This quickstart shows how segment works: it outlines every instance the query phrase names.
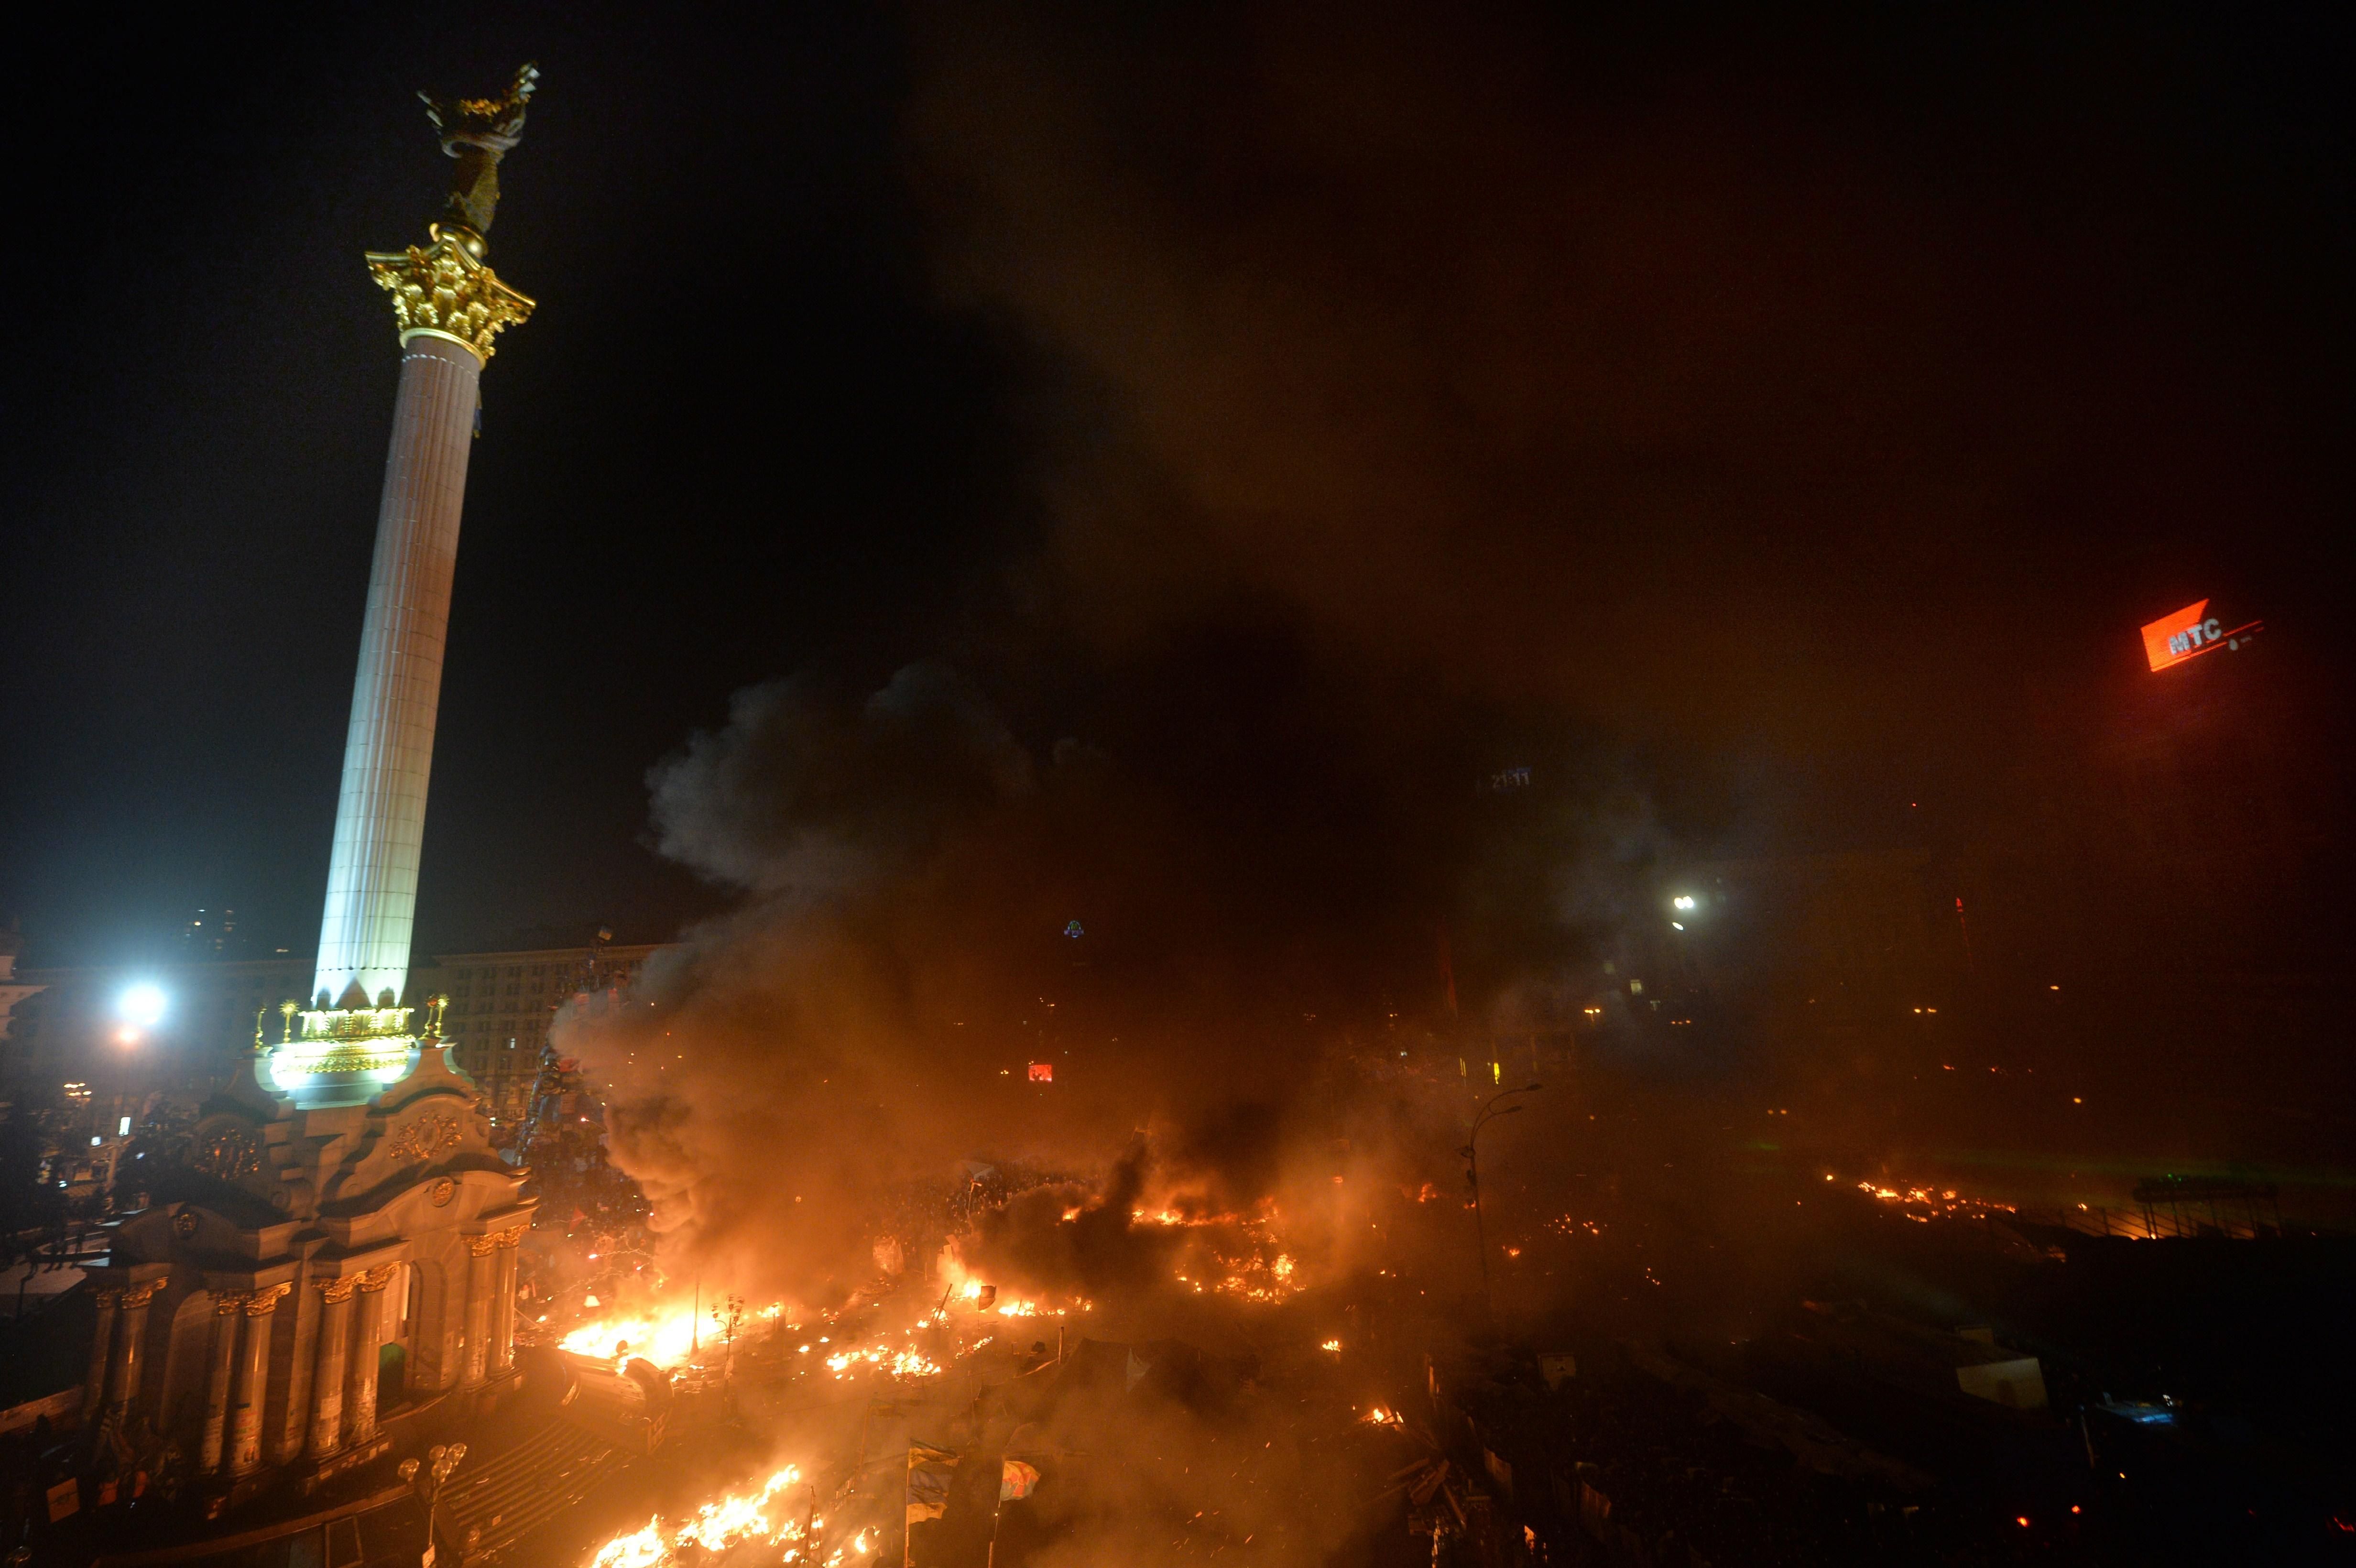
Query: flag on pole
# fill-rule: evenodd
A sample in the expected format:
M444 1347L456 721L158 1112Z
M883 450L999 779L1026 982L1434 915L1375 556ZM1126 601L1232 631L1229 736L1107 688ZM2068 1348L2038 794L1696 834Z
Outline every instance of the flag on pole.
M907 1477L907 1519L911 1521L942 1518L959 1456L953 1451L918 1443L910 1446Z
M954 1451L920 1443L912 1443L908 1452L905 1515L908 1534L904 1539L904 1568L911 1560L913 1525L918 1521L943 1518L959 1456Z
M1010 1458L1002 1460L1000 1502L1026 1499L1035 1488L1040 1478L1038 1469L1023 1461Z

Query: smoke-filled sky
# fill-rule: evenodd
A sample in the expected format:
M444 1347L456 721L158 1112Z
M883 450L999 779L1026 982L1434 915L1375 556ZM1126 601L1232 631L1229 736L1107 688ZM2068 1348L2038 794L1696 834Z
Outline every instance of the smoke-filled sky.
M29 176L0 461L10 539L0 602L10 732L0 784L0 902L44 958L130 953L199 904L238 906L263 948L313 941L396 355L358 253L417 238L445 171L411 93L487 89L529 57L546 73L505 186L492 261L542 305L490 367L468 495L425 855L420 949L701 929L651 1014L708 1042L665 1115L741 1117L731 1147L780 1138L729 1086L821 1080L854 1126L938 1059L978 1070L1060 1028L1138 1052L1131 1093L1081 1099L1102 1150L1167 1114L1171 1150L1283 1110L1255 1087L1326 1026L1440 1013L1450 972L1470 1018L1537 1027L1588 981L1658 863L1922 842L2018 861L2107 816L2100 760L2232 709L2165 831L2016 881L2014 902L2131 966L2175 843L2201 843L2230 793L2238 875L2187 930L2236 933L2212 969L2311 973L2342 922L2316 902L2347 859L2339 528L2348 492L2349 37L2319 13L2000 13L1955 6L1563 15L1540 7L915 5L605 16L554 7L115 27L56 18L11 112ZM2137 624L2201 596L2269 626L2258 654L2158 688L2138 665ZM1537 804L1492 811L1480 781L1531 767ZM599 1046L656 1070L661 1023ZM2021 921L2010 962L2046 964L2045 925ZM927 1099L953 1144L969 1107Z
M1130 691L1217 641L1238 682L1275 658L1341 748L1289 767L1411 769L1428 737L1590 724L1692 780L1717 808L1851 821L1925 790L1952 798L2014 754L2033 695L2133 675L2135 624L2204 594L2271 618L2312 725L2337 694L2330 533L2346 488L2347 36L2320 13L2043 15L1912 7L1557 16L1537 7L916 7L616 16L531 6L254 23L49 19L7 112L37 167L38 243L10 252L19 347L6 373L5 655L9 697L0 902L52 956L121 952L196 904L235 903L274 945L311 941L395 357L357 253L414 237L444 174L411 91L464 91L537 58L548 82L508 174L495 261L544 306L493 368L469 497L427 854L423 941L442 946L608 921L656 936L716 901L646 843L643 773L747 688L819 668L871 689L924 658L965 671L1033 752L1117 717L1178 757L1217 747Z

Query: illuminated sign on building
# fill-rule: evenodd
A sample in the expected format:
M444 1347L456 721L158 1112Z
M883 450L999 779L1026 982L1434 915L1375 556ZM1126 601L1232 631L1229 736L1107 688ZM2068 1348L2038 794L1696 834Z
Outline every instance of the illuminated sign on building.
M1034 1061L1028 1065L1028 1078L1031 1083L1049 1083L1053 1081L1054 1070L1051 1062Z
M2150 668L2156 673L2222 647L2236 649L2261 628L2262 623L2256 620L2228 630L2218 617L2209 614L2210 601L2205 599L2143 625L2141 635Z

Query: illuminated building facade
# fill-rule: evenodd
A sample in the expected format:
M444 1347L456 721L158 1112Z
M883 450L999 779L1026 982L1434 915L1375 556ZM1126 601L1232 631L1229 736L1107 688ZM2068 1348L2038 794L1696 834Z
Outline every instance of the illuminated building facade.
M438 994L447 997L445 1027L456 1061L485 1091L498 1119L520 1120L538 1074L541 1052L558 1010L570 1004L593 1012L622 1004L659 945L615 945L593 949L567 948L435 955L434 965L412 971L412 995Z
M316 969L295 1001L255 1030L252 1055L228 1090L206 1104L190 1159L154 1181L148 1207L117 1222L108 1263L91 1273L97 1310L81 1408L98 1464L183 1464L200 1486L237 1494L294 1467L316 1478L369 1458L390 1444L387 1410L495 1391L511 1381L517 1247L531 1222L525 1176L496 1153L481 1087L451 1060L439 1003L404 1006L425 799L460 513L480 376L498 334L532 308L484 265L500 158L517 144L537 74L527 66L502 97L430 106L444 148L458 164L449 205L423 246L366 258L372 275L392 296L402 356Z

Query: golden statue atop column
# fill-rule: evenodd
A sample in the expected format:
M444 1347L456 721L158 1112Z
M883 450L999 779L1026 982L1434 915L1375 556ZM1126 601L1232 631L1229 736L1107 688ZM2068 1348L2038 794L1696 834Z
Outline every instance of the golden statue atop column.
M483 261L498 197L498 165L518 144L539 72L527 63L500 99L461 99L446 105L421 93L445 153L459 162L444 216L429 227L429 241L399 252L368 254L366 261L378 284L392 293L397 325L405 345L414 334L434 334L462 343L487 361L498 332L529 319L535 302L504 283Z

